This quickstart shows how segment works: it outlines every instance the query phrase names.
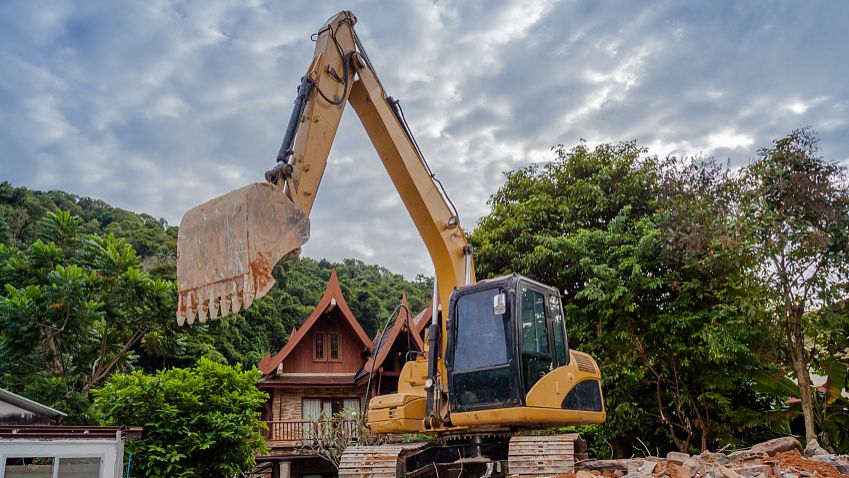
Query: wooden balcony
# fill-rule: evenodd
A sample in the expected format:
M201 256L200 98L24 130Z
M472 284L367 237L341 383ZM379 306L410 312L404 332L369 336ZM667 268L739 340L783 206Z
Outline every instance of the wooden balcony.
M298 447L307 446L312 442L328 438L335 435L343 435L347 437L356 438L360 432L360 424L355 420L322 420L316 421L303 420L299 421L265 421L269 429L263 433L270 446Z

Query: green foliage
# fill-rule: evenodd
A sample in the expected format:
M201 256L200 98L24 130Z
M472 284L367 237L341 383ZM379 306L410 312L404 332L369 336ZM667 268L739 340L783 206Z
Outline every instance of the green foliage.
M111 234L128 242L142 259L152 264L173 261L176 256L177 227L168 225L164 219L157 219L145 214L137 214L113 207L102 201L86 197L81 197L61 191L34 191L21 187L17 188L5 181L0 184L0 243L18 246L31 243L38 239L48 242L53 241L61 248L68 249L77 234L98 234L105 237Z
M632 142L589 148L583 143L570 150L555 146L556 159L541 166L532 166L507 174L505 185L490 199L491 211L470 236L478 252L477 263L480 278L518 271L564 290L571 346L594 355L601 365L608 416L606 423L594 431L599 439L612 443L614 455L630 455L635 447L642 448L633 437L641 437L653 448L668 449L670 444L685 451L737 442L763 405L747 386L747 370L757 359L753 351L769 349L770 337L756 324L760 313L756 298L758 291L746 277L752 260L741 246L740 228L730 215L735 194L733 177L727 169L704 158L658 160Z
M243 372L240 366L231 367L202 358L194 368L176 368L149 374L138 371L127 374L113 374L102 389L93 391L95 408L104 425L134 425L144 427L143 439L128 441L126 450L134 453L134 476L161 477L230 476L251 470L255 464L255 454L265 452L265 443L261 435L260 409L269 396L255 387L260 374L255 368Z
M52 241L46 244L39 239L24 249L0 245L0 257L3 261L0 278L5 287L0 299L0 381L4 386L30 397L61 408L71 415L71 421L88 421L86 392L104 381L114 370L126 368L134 361L134 350L143 335L154 325L164 326L170 321L174 291L172 282L153 279L139 268L140 262L129 243L111 236L89 235L78 241L78 220L60 213L49 213L38 225L43 233L67 245L65 250Z

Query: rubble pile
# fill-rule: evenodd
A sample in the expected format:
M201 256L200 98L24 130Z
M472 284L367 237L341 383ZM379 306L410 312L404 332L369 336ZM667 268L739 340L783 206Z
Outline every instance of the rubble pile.
M748 449L729 453L707 452L697 455L675 452L670 452L665 458L653 456L618 460L585 460L576 464L576 473L568 478L662 478L849 478L849 457L831 454L813 439L804 450L795 438L784 437L758 444Z

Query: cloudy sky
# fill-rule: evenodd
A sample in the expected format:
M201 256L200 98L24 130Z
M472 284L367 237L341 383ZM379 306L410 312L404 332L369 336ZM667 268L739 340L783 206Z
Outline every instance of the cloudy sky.
M503 171L550 159L551 145L636 139L656 154L708 154L742 165L773 139L806 124L820 131L825 158L849 161L849 2L747 1L578 2L574 1L242 1L4 1L0 2L0 179L35 189L58 189L106 200L116 206L157 216L176 224L189 207L244 184L260 180L274 161L299 80L314 52L310 35L338 10L351 9L359 19L357 28L389 94L400 99L426 156L458 206L467 230L487 211L486 198L500 186ZM383 264L410 277L419 272L430 274L430 260L352 110L345 113L312 216L313 233L304 255L338 260L347 257Z

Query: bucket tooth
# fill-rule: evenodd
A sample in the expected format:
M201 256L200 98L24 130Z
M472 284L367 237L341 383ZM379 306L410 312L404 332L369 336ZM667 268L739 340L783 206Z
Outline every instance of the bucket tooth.
M198 309L198 319L200 323L205 323L207 318L207 310L208 306L207 305L207 301L203 301L200 305Z
M214 319L218 317L219 311L219 301L218 303L219 298L211 294L209 301L209 318Z
M230 300L228 296L222 294L220 301L220 313L221 317L227 317L230 313Z
M178 294L178 307L176 313L176 317L178 326L182 326L186 320L185 311L184 298L183 294Z
M238 292L232 294L231 299L232 314L237 314L240 310L242 306L240 298Z

